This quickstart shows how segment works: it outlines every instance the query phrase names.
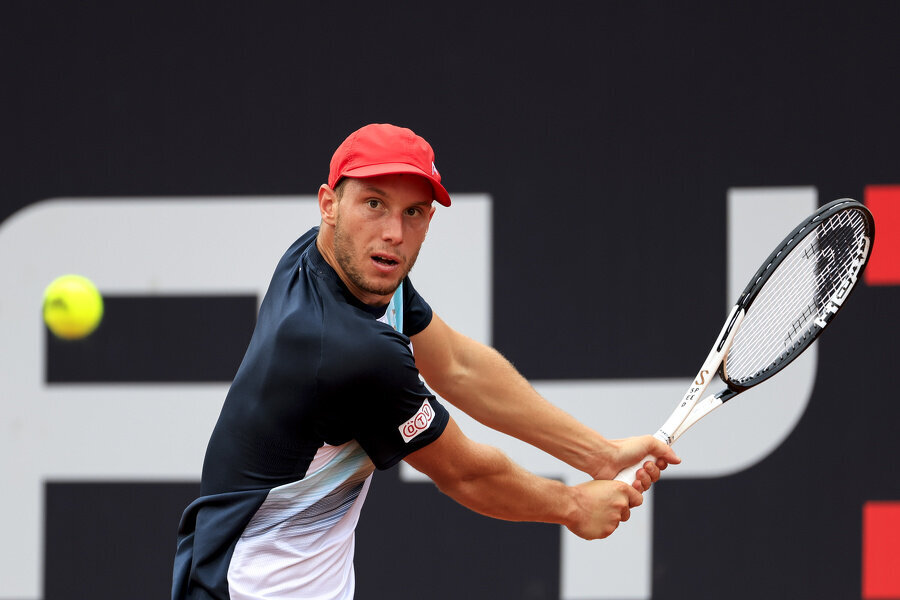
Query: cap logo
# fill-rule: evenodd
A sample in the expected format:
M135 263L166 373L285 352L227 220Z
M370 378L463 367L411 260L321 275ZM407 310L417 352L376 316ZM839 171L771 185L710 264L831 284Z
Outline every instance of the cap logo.
M432 162L432 175L438 175L438 171L434 162Z

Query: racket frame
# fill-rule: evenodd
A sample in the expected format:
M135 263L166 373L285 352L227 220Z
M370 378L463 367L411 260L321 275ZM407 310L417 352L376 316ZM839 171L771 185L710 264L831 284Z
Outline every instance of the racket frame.
M668 445L672 444L692 426L715 409L742 392L761 383L783 369L812 344L843 306L846 300L857 286L857 282L869 260L874 232L874 220L869 210L855 199L843 198L824 205L793 229L766 259L739 296L703 365L679 404L654 436ZM728 379L725 358L752 303L777 267L790 255L792 249L817 228L818 224L849 207L859 210L865 219L868 235L861 238L862 244L857 250L857 259L851 263L852 270L829 300L824 313L820 314L814 322L817 326L792 345L788 355L781 359L777 368L765 370L740 385ZM655 457L648 455L638 463L621 471L614 479L630 484L635 480L637 471L648 461L654 461ZM700 399L715 374L726 384L725 389Z
M874 236L874 220L869 210L862 204L855 200L845 198L836 200L824 205L793 229L790 233L773 251L762 264L740 295L736 305L744 309L746 313L764 286L780 264L791 254L791 250L815 230L818 225L835 214L851 207L860 211L866 221L869 235L862 238L864 246L857 249L860 256L859 260L854 262L854 271L843 281L840 297L829 299L828 308L824 314L819 315L815 322L817 327L793 344L786 357L780 360L778 368L765 370L744 383L736 383L727 376L727 360L723 361L719 369L719 376L731 390L740 393L766 380L781 370L791 362L819 337L825 326L832 320L856 286L858 278L862 273L871 255L871 243Z

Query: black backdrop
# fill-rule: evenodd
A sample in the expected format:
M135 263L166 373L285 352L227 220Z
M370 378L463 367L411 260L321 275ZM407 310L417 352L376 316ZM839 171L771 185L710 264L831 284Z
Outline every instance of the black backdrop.
M845 196L860 198L867 184L900 183L898 90L900 5L893 3L650 3L397 4L388 9L372 3L102 2L72 3L53 1L0 3L0 221L28 204L50 197L262 195L312 193L325 178L329 154L349 131L369 121L393 122L411 127L431 141L450 193L490 193L494 203L494 343L531 379L684 376L707 351L708 336L691 335L691 322L715 331L722 316L724 256L709 255L707 247L722 248L726 189L736 186L815 185L822 201ZM820 348L816 395L791 437L763 463L727 479L666 481L656 487L653 598L860 598L860 513L864 501L900 499L900 481L894 464L897 410L885 376L896 364L898 287L862 287ZM423 486L400 487L395 471L377 475L358 536L358 598L556 598L559 580L557 529L549 526L501 524L470 514ZM45 594L48 598L158 598L166 596L177 516L196 491L196 484L47 482ZM426 506L440 515L432 542L412 557L391 541L396 531ZM532 319L555 298L551 281L567 281L575 290L566 321ZM682 294L686 272L699 261L710 262L710 294ZM655 322L641 318L664 308L673 315L662 334ZM685 238L680 232L699 221L709 233L705 240Z

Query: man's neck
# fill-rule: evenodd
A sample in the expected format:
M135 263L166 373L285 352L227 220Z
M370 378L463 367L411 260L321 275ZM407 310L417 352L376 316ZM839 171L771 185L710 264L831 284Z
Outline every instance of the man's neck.
M320 228L315 242L318 250L323 259L331 266L345 286L359 301L370 306L377 307L384 307L390 302L392 295L384 296L378 295L365 291L354 284L344 272L337 260L334 254L333 245L333 233L330 231L326 231L324 226Z

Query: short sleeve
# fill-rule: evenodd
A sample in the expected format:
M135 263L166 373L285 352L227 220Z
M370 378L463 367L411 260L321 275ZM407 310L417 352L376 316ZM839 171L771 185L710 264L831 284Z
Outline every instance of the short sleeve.
M326 350L319 381L326 411L333 429L342 432L334 437L356 439L378 469L388 469L409 454L429 444L441 435L449 419L447 411L427 388L420 377L406 336L395 331L385 324L371 321L366 326L366 333L359 332L353 343L341 343Z
M409 278L406 278L403 284L403 303L404 309L403 332L406 336L411 337L423 331L431 322L433 314L431 307L427 303L418 293L413 286Z
M446 409L427 388L420 378L411 354L407 348L406 359L398 357L392 369L385 369L377 378L378 382L368 386L369 392L359 411L360 419L355 437L378 469L390 468L411 453L429 444L441 435L449 419L449 414ZM393 334L399 340L401 336Z

